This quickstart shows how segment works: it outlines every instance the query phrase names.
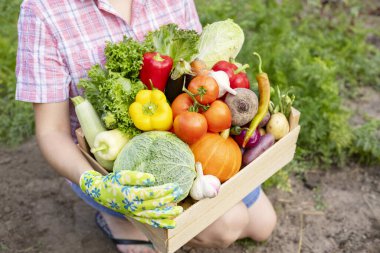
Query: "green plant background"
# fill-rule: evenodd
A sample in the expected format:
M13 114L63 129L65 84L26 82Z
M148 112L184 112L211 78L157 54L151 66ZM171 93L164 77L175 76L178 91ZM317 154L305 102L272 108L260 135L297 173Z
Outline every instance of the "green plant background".
M380 120L367 117L363 125L354 126L349 122L353 112L343 107L343 101L355 98L358 87L370 86L380 91L380 51L365 41L369 33L380 33L376 31L367 29L362 23L359 15L364 4L356 0L347 0L340 4L323 7L320 1L285 0L281 1L270 0L206 1L195 0L202 25L216 21L231 18L243 28L246 37L245 44L237 60L252 66L248 73L252 82L252 90L257 88L253 80L257 61L252 55L253 50L259 52L263 59L263 69L269 74L272 85L279 85L281 89L291 91L296 97L294 106L302 112L301 121L302 129L298 142L296 157L293 163L267 183L289 190L288 171L300 172L312 168L328 168L336 165L343 166L353 161L365 163L380 163L380 149L379 134ZM11 147L21 143L33 134L33 117L31 104L14 101L15 85L15 77L14 73L17 47L17 22L20 0L6 2L0 1L0 21L2 25L0 31L0 58L2 62L0 66L0 116L2 122L0 126L0 145Z

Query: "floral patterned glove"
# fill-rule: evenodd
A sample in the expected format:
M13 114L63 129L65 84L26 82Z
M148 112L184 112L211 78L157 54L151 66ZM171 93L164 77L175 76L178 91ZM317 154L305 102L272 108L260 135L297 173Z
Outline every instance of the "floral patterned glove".
M180 214L183 210L181 206L176 206L172 204L178 200L182 193L181 188L175 184L168 184L157 186L152 186L155 180L152 174L134 171L125 170L113 173L103 176L97 171L92 170L82 173L80 180L80 186L83 192L84 192L98 203L124 215L135 219L143 223L151 225L155 227L168 228L175 228L175 221L172 219Z

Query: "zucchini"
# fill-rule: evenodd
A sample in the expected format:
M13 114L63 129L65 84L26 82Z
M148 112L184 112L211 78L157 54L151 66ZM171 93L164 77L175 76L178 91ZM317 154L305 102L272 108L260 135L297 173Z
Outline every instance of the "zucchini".
M90 148L94 148L95 138L98 133L106 131L106 130L96 112L91 103L87 100L80 96L75 97L71 99L75 107L75 111L83 132L86 140ZM96 154L94 154L95 158L99 163L103 167L108 170L112 170L113 166L113 161L103 159Z

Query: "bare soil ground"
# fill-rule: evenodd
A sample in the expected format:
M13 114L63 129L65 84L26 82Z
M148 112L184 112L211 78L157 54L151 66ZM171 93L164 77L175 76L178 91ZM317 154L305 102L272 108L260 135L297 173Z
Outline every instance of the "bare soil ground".
M287 193L273 189L268 193L274 204L279 217L277 227L272 237L265 243L258 245L247 240L238 242L224 250L203 250L184 247L179 252L190 252L194 253L209 252L227 253L232 252L297 252L300 247L303 252L357 252L376 253L380 251L380 167L362 168L354 165L345 169L334 169L327 171L310 171L304 180L293 178L293 192ZM104 252L117 252L114 246L94 224L94 211L73 194L63 178L58 177L46 163L39 152L34 138L16 150L0 150L0 196L1 200L0 213L0 252L29 252L54 252L58 253L75 252L91 253Z

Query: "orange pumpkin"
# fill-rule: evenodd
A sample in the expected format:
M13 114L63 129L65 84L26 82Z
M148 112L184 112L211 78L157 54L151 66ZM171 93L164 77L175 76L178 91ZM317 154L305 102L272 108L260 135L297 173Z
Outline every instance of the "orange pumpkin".
M214 133L206 133L202 138L190 146L193 153L195 157L195 161L198 161L202 163L204 174L210 174L215 176L219 178L223 182L227 180L237 173L240 169L242 160L242 156L241 151L237 143L230 137L225 138L218 134Z

